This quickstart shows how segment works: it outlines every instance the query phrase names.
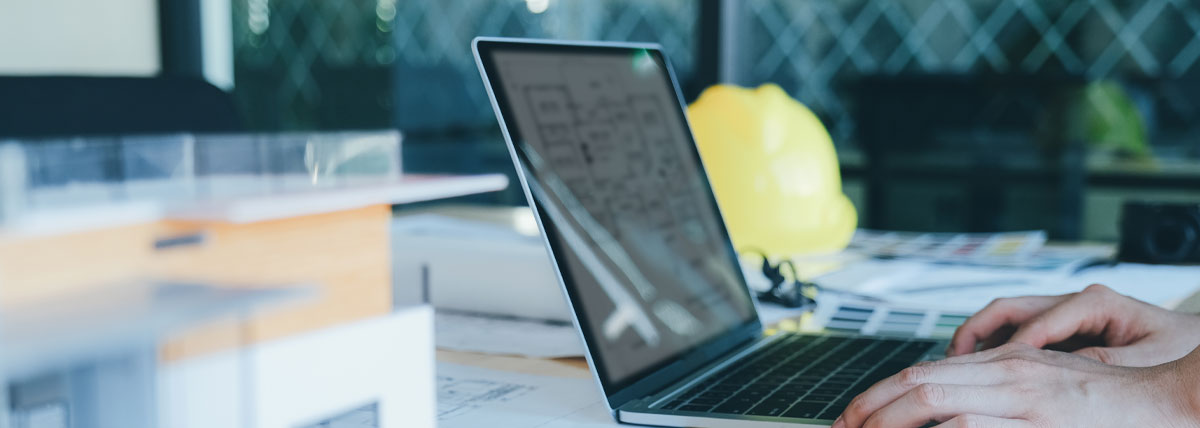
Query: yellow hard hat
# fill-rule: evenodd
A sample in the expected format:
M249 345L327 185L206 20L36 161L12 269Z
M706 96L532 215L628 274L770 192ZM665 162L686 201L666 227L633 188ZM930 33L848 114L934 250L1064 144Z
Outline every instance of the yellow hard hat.
M757 250L776 257L839 251L847 245L856 227L857 215L854 206L842 192L837 156L830 136L814 114L773 83L754 89L725 85L709 87L688 109L690 122L705 166L737 251Z

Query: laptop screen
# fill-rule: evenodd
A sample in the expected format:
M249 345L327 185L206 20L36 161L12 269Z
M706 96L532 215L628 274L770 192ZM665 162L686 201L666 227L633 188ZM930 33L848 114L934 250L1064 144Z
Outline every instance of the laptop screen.
M616 389L684 355L687 351L758 318L684 116L678 93L661 52L655 49L500 44L479 51L527 185L603 384Z

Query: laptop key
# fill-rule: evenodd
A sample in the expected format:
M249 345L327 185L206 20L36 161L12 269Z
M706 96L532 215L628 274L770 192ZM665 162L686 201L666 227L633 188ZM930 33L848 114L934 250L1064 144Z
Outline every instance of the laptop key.
M750 410L754 403L747 400L731 400L713 409L713 412L727 414L744 414Z
M923 353L927 351L934 346L934 342L928 341L919 341L917 342L909 342L906 346L904 350Z
M767 384L769 383L780 384L785 383L791 379L791 374L771 374L758 379L755 383Z
M816 417L819 419L834 419L840 415L842 411L836 411L826 410Z
M776 405L784 407L785 409L796 403L799 399L784 397L768 397L767 399L763 400L760 404Z
M743 390L745 391L738 392L736 396L738 397L742 397L760 399L768 394L771 391L757 390Z
M927 345L891 340L880 342L863 339L828 338L796 347L797 340L782 339L769 350L741 365L724 369L715 377L698 383L690 390L665 407L683 411L711 412L729 414L743 414L814 419L838 414L849 404L851 399L875 383L907 367Z
M777 391L767 398L769 400L776 400L774 399L795 401L804 395L804 392L798 391L785 390Z
M773 403L765 403L757 406L744 414L763 416L780 416L788 407L788 405L781 405Z
M794 418L813 419L817 417L825 407L825 404L804 403L800 403L789 410L784 412L782 416Z
M811 385L807 386L799 386L795 387L788 385L778 390L777 392L786 392L798 394L802 395L810 392L813 388Z
M821 385L822 390L835 390L839 392L849 390L853 386L853 382L827 382Z

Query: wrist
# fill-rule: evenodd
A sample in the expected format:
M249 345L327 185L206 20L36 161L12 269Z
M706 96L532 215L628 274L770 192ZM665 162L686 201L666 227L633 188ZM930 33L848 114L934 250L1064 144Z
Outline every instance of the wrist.
M1181 402L1181 410L1192 426L1200 426L1200 347L1197 347L1184 357L1174 362L1163 365L1168 369L1165 373L1168 384L1174 387L1169 389L1174 392Z
M1200 421L1200 347L1196 347L1189 355L1184 358L1186 367L1184 375L1180 377L1186 379L1183 383L1184 393L1188 400L1190 415L1193 421Z

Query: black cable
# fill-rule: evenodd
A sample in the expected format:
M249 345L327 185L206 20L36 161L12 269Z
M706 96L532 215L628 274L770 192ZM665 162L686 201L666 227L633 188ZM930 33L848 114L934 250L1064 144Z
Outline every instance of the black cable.
M804 308L815 304L814 300L805 294L806 289L820 290L815 284L801 281L793 262L789 259L785 259L775 264L771 263L770 258L762 251L755 248L750 248L745 251L762 257L761 271L771 284L768 290L757 293L760 300L778 304L790 308ZM789 281L782 271L785 263L792 274L791 287L784 287Z

